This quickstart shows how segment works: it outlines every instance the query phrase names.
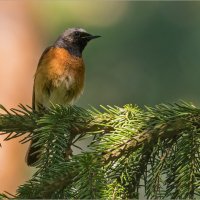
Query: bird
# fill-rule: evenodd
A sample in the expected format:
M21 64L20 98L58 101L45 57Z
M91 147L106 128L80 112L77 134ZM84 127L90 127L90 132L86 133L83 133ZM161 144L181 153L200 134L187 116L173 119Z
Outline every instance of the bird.
M39 60L36 72L34 77L34 81L32 99L32 107L33 111L39 111L45 110L52 106L52 104L59 104L65 106L69 105L73 105L83 92L85 71L85 66L84 61L82 55L84 49L89 41L100 37L102 36L96 35L92 35L82 28L68 28L58 37L54 44L46 48L42 54ZM32 166L36 163L40 156L40 147L35 147L34 144L38 141L32 138L26 157L26 162L28 166Z

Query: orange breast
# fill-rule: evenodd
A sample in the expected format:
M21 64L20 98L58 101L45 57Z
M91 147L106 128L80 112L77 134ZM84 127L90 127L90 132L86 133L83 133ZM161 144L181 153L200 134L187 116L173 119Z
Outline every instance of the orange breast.
M84 74L85 70L84 63L82 58L71 55L66 49L62 48L51 48L45 56L42 62L41 63L37 73L40 71L48 80L52 80L54 82L56 87L56 82L58 78L64 78L70 76L74 77L79 87L82 87L84 80Z
M83 89L84 83L84 74L85 70L84 63L82 58L71 55L66 49L62 48L57 48L53 47L45 54L43 58L38 67L35 77L35 88L36 94L35 100L44 105L44 101L50 100L54 103L63 104L67 104L73 102L81 93ZM50 84L50 88L49 97L44 91Z

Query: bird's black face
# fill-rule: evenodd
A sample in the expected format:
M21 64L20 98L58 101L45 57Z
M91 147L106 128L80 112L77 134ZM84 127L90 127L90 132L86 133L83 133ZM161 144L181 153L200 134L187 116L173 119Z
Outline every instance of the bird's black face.
M67 37L63 39L67 39L65 40L70 41L74 44L80 45L84 44L88 44L86 43L93 39L100 37L101 36L94 36L86 32L75 30L77 31L75 31L70 34L66 36Z
M70 48L77 50L79 50L81 54L83 50L89 41L96 38L101 37L99 36L95 36L88 33L83 29L79 28L70 28L72 29L67 29L59 38L57 42L63 43L69 51L69 47Z

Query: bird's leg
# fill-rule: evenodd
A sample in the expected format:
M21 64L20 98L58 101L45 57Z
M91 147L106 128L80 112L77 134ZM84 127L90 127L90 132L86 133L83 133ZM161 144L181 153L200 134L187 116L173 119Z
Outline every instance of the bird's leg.
M65 160L68 160L72 157L73 153L71 146L70 146L66 149L65 154Z

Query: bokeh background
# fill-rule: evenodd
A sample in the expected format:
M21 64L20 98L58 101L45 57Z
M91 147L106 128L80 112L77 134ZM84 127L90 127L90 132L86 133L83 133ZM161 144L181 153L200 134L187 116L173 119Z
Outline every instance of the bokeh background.
M165 102L174 102L181 99L192 102L196 105L200 105L200 96L199 92L200 78L200 2L166 2L102 1L33 1L13 1L1 0L0 5L0 103L8 108L15 107L20 103L31 105L33 77L40 56L45 47L52 44L61 32L70 27L81 27L95 34L102 35L102 38L91 42L84 51L84 55L86 66L86 81L84 94L77 104L86 108L90 105L96 106L101 105L117 105L121 106L128 103L132 103L140 105L153 105ZM18 140L7 142L2 142L4 137L0 135L0 141L3 145L0 149L0 192L5 190L14 194L17 186L23 183L30 178L33 168L28 168L23 160L28 146L19 144Z

